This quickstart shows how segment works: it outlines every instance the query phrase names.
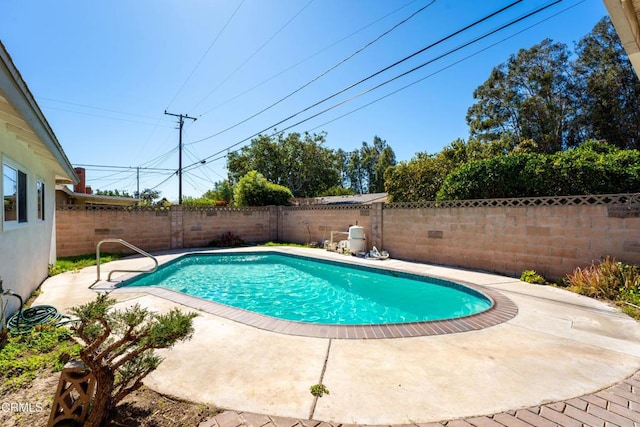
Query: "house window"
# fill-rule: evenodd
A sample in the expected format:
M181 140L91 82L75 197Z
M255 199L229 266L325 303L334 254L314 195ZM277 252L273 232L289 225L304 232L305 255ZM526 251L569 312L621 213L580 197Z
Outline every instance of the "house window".
M45 221L45 185L42 181L38 180L36 184L37 194L37 216L38 220Z
M27 222L27 174L5 163L3 165L3 190L4 222L14 222L23 223Z

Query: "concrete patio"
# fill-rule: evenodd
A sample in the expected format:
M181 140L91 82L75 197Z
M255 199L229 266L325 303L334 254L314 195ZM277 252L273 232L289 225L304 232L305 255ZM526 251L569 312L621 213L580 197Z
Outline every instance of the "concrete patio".
M394 260L372 261L330 253L320 250L283 247L278 251L362 264L472 283L501 293L518 305L518 314L508 321L480 330L443 335L385 339L340 339L297 336L264 330L206 312L197 298L166 298L138 289L117 288L112 294L122 306L136 303L161 312L177 306L186 311L198 309L193 339L163 353L165 360L144 383L159 392L198 402L204 402L231 410L219 416L229 420L229 424L212 420L210 425L294 425L303 421L306 426L325 422L333 424L420 424L450 420L477 425L515 425L533 414L555 425L604 425L604 421L618 425L632 425L639 422L638 377L631 378L640 368L640 324L606 304L556 288L523 283L516 279L478 272ZM62 311L93 298L96 292L87 288L96 281L96 267L90 267L77 272L54 276L46 281L35 304L52 304ZM627 413L619 415L633 424L618 423L600 415L598 424L588 417L583 420L571 416L573 410L596 417L599 408L609 415L625 400ZM148 267L151 261L144 258L130 258L103 265L103 270ZM613 410L601 402L600 390L618 386L624 395L612 393ZM309 393L309 386L322 382L331 393L317 400ZM543 412L553 415L552 410L566 417L565 422L539 416ZM176 253L158 255L161 262L174 258ZM271 248L247 248L233 251L275 250ZM494 414L506 414L503 422ZM104 281L95 286L106 290ZM594 397L572 399L586 394Z

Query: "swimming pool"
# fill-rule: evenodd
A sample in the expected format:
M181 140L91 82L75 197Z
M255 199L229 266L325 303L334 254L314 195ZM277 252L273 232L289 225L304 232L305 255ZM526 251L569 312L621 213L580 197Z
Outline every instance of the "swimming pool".
M163 265L154 274L137 276L122 283L126 287L156 286L272 317L298 322L337 325L362 325L408 323L460 318L486 311L492 307L492 300L476 290L447 281L427 277L360 266L347 266L341 263L269 252L233 254L189 254Z

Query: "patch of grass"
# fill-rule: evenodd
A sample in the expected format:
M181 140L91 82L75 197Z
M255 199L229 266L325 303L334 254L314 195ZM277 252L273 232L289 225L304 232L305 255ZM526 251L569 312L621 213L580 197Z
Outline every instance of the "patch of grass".
M36 328L27 334L17 335L9 334L6 341L0 349L0 394L13 389L25 386L44 371L55 372L60 371L68 360L78 356L81 346L71 338L71 333L67 328L50 326Z
M308 248L311 246L308 244L299 244L295 243L279 242L274 242L271 241L260 244L260 246L266 246L271 247L282 246L297 247L301 247Z
M621 306L621 310L626 314L635 319L640 320L640 308L624 304Z
M89 266L96 265L96 254L87 254L85 255L66 257L61 257L57 259L55 265L49 265L49 276L53 276L59 274L69 271L76 271ZM102 253L100 259L101 264L119 259L124 255L120 253Z

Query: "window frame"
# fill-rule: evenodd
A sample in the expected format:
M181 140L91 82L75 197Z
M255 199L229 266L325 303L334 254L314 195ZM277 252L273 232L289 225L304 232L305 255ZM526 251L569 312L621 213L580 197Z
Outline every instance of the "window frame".
M28 226L30 217L29 210L30 205L29 198L30 193L29 188L29 174L26 168L17 163L4 155L1 162L2 172L3 203L4 205L5 175L5 166L15 171L16 183L16 212L15 219L6 220L6 213L3 205L2 212L2 229L6 230Z
M46 184L44 180L38 177L36 180L36 220L40 222L46 222Z

